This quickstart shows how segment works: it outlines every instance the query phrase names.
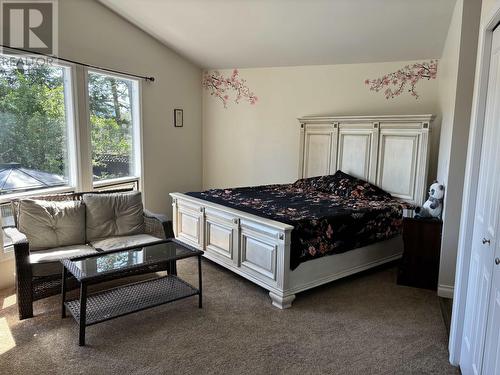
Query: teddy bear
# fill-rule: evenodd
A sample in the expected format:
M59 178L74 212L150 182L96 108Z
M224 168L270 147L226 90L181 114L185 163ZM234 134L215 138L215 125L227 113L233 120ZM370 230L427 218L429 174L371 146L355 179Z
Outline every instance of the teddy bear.
M415 209L416 217L432 217L437 218L441 216L443 206L444 190L444 186L435 181L431 185L429 189L429 197L422 207L418 207Z

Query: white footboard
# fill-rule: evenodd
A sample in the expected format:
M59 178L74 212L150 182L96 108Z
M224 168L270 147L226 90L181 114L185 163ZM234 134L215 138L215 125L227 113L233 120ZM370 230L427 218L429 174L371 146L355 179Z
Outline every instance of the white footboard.
M402 251L401 239L398 238L340 254L316 259L303 263L295 270L290 270L290 253L291 233L293 226L260 217L227 207L178 193L172 193L173 203L173 226L175 237L181 241L205 251L205 257L242 276L268 290L274 306L281 308L290 307L296 293L398 258Z

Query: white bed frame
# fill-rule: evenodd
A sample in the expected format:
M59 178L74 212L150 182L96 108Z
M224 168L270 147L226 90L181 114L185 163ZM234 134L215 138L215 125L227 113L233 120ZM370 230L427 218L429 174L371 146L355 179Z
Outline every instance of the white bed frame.
M205 257L236 273L268 290L273 305L282 309L290 307L297 293L376 266L400 258L402 251L401 236L343 253L319 258L302 263L294 270L290 270L290 247L292 226L179 193L172 193L173 204L173 227L176 239L205 251ZM330 174L339 169L367 180L389 191L392 195L413 203L420 204L424 201L427 176L430 125L432 120L432 115L410 116L356 116L308 117L300 118L300 151L299 178Z

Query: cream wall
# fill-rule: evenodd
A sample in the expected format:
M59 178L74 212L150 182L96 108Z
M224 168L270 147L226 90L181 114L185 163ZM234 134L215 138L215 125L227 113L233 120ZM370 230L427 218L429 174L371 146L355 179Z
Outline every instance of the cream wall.
M439 155L437 175L439 181L446 181L448 177L449 159L451 148L451 142L455 109L460 46L461 26L463 7L463 0L457 0L453 13L444 48L440 61L441 71L439 89L439 106L442 113L441 133L439 147Z
M438 294L444 297L452 298L454 284L463 188L473 90L481 1L475 0L458 0L455 6L441 60L441 74L439 85L439 103L442 119L437 179L446 186L443 217L443 227Z
M143 83L142 96L143 143L144 153L144 192L146 208L171 216L170 201L167 193L174 191L199 190L202 186L201 139L201 69L180 56L94 0L59 0L59 56L87 63L134 73L154 76L156 80L152 83ZM0 289L12 285L14 280L14 263L11 257L0 259ZM184 108L184 128L173 128L173 108Z
M201 187L202 166L201 159L201 70L196 66L113 12L95 0L59 0L59 54L63 57L101 66L155 77L155 83L143 83L142 101L144 171L144 191L146 207L151 210L171 215L169 192L197 189ZM184 108L184 128L173 128L173 108Z
M370 91L363 81L368 78L375 78L396 70L410 62L389 62L381 63L269 68L241 69L240 76L247 80L247 84L260 100L253 106L243 101L239 104L229 103L227 109L205 90L203 96L203 188L252 185L290 182L297 179L299 156L299 124L296 117L307 115L330 115L419 114L431 113L439 116L433 124L432 135L433 142L430 177L434 178L437 165L437 145L440 129L438 95L439 67L437 80L419 82L417 89L421 96L418 100L407 94L387 100L383 94ZM231 74L229 70L221 70L226 74Z

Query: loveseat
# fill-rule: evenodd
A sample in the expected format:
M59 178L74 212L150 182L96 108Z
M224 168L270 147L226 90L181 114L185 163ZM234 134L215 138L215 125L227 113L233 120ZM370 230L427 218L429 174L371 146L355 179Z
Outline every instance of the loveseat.
M62 266L61 259L81 256L147 244L162 241L173 236L171 224L164 216L151 213L143 209L141 193L136 191L108 191L106 192L74 193L40 196L35 199L21 199L12 202L15 223L15 227L5 228L5 233L13 241L16 267L16 292L20 319L33 317L33 302L61 292ZM76 287L74 280L67 280L68 287Z

